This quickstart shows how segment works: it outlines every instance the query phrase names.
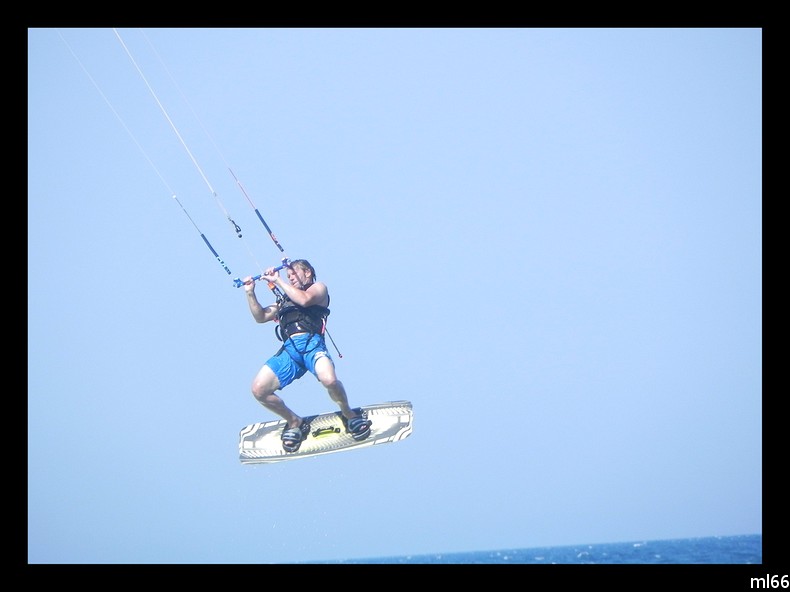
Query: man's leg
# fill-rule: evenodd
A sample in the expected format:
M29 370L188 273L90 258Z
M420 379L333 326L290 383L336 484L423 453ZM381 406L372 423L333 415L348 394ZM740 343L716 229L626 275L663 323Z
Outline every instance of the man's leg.
M339 406L344 417L347 430L351 433L354 440L360 441L365 439L370 435L372 422L355 411L350 407L345 389L342 383L336 377L333 361L325 356L316 360L315 365L316 375L321 383L327 390L330 396Z
M315 365L316 376L323 386L326 388L331 399L339 406L342 413L346 418L350 419L359 415L351 409L344 386L337 378L334 365L330 358L324 356L316 360Z
M302 421L300 416L294 413L275 392L280 386L278 378L268 365L264 365L259 371L255 377L252 384L252 394L262 405L272 412L286 420L289 427L299 427Z

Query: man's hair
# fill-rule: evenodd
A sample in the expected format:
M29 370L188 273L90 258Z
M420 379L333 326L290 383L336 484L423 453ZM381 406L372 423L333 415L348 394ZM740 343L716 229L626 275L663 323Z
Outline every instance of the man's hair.
M315 270L311 264L307 260L303 259L299 259L291 261L290 265L291 267L296 266L300 267L306 271L310 271L312 280L316 282L316 275Z

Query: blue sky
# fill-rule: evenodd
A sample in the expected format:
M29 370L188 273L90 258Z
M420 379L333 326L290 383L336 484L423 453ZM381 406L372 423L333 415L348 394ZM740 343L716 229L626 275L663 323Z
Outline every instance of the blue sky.
M762 30L753 29L407 29L117 29L81 29L32 28L28 35L28 563L278 563L757 533L762 531ZM354 405L406 399L414 403L415 433L402 443L268 466L244 466L238 461L238 431L247 424L276 419L249 394L252 377L278 346L271 324L257 326L232 278L259 273L282 258L227 168L231 168L291 258L309 258L332 295L329 329L341 353L336 367ZM309 375L282 394L303 415L336 409L324 391ZM199 236L202 231L232 272L227 275ZM239 240L226 220L226 211L244 230Z

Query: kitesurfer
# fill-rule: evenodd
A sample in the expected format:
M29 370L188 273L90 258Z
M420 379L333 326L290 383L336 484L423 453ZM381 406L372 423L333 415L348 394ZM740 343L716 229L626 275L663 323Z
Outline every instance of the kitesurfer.
M283 344L279 351L268 359L258 372L252 383L252 394L265 407L287 421L281 437L284 451L296 452L309 432L308 422L289 408L277 392L310 371L327 390L330 397L339 407L348 432L359 442L370 435L371 422L350 406L344 386L336 375L334 362L326 346L324 336L326 318L329 314L329 296L327 286L317 280L314 268L306 259L293 260L286 266L288 281L283 280L277 268L268 268L261 276L278 295L277 302L264 307L259 302L255 293L255 280L251 275L244 279L244 286L250 310L257 323L277 322L276 334Z

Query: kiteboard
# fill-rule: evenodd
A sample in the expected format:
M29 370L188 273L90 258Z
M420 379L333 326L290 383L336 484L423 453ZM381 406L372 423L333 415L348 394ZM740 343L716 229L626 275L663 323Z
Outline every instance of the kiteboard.
M364 416L371 421L371 434L364 440L356 442L346 430L340 411L306 417L302 419L309 422L310 430L297 451L290 453L283 449L281 435L286 424L286 420L276 420L252 424L245 427L240 431L239 456L241 464L261 464L278 462L356 449L400 441L406 438L412 433L413 421L412 403L408 401L394 401L360 407L356 411L361 411Z

